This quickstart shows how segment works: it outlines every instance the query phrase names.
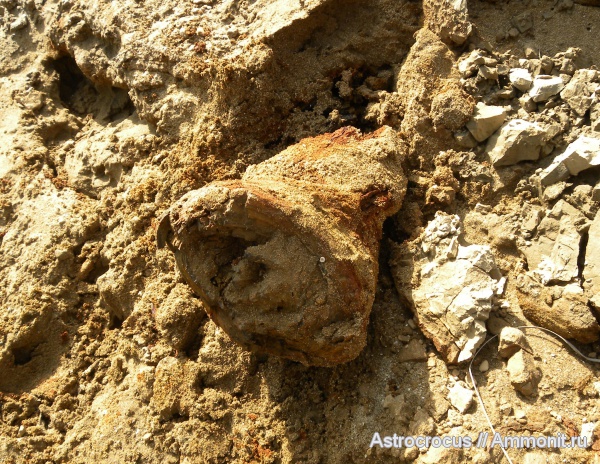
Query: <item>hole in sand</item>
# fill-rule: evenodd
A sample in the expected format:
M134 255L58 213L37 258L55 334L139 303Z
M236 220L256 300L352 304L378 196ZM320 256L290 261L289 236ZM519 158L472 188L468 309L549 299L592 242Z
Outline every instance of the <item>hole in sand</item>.
M35 347L22 347L18 348L13 348L12 351L13 356L15 365L24 365L28 363L32 360L33 354Z
M111 315L111 316L108 327L111 330L115 329L119 329L121 328L123 323L123 319L115 315Z
M64 106L79 116L84 116L91 113L94 118L102 120L112 120L130 116L135 109L126 89L117 88L106 85L96 85L81 71L74 58L69 55L65 55L52 61L50 66L59 74L59 96Z

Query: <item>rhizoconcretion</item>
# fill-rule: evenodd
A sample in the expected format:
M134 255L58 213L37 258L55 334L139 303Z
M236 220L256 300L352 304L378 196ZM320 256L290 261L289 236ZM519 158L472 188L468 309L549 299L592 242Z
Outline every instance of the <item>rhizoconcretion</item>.
M372 134L362 135L357 129L347 128L302 141L261 164L251 166L240 180L214 182L198 190L188 192L163 216L158 232L159 247L168 244L185 279L204 303L209 316L234 340L249 349L281 356L310 365L333 365L354 359L365 345L367 324L374 297L378 270L378 254L383 220L400 209L406 185L401 165L401 140L392 129L385 127Z

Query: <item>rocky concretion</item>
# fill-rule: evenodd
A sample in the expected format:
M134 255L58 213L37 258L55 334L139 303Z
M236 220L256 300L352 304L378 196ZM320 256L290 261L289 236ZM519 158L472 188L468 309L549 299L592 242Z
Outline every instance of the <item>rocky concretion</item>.
M187 193L165 215L158 230L159 247L169 243L184 278L202 300L211 319L239 344L254 351L278 355L310 365L328 366L348 361L356 357L366 343L366 329L375 294L378 271L379 240L384 219L400 209L406 183L402 168L401 142L390 127L365 136L355 129L341 129L337 132L302 141L263 163L249 167L241 180L216 182Z

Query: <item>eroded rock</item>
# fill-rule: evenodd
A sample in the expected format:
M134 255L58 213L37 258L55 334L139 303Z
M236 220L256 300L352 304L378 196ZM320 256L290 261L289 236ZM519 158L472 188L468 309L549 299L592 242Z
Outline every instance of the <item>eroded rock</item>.
M198 394L198 382L200 374L198 364L190 360L184 360L168 356L162 359L156 367L152 398L150 404L151 408L155 410L163 420L167 420L171 418L175 415L189 415L189 411L193 406Z
M519 329L512 327L504 327L501 331L499 335L498 353L501 357L508 358L521 349L528 347L524 333Z
M155 308L155 317L158 329L163 337L167 339L167 342L177 350L185 350L193 341L197 334L199 325L206 316L201 304L197 299L190 298L189 291L184 284L179 284L170 291L168 295L158 308Z
M504 122L506 118L506 111L503 107L486 105L480 102L476 106L472 119L467 124L467 128L477 141L482 142L491 136Z
M467 0L432 0L424 4L425 12L428 19L427 27L438 34L443 41L452 45L463 45L471 34L472 26L468 18Z
M596 214L595 218L589 230L585 258L585 263L583 271L584 286L586 293L589 297L590 301L597 311L600 311L600 214Z
M485 64L485 57L480 50L473 50L470 54L466 56L458 62L458 69L462 77L468 77L477 72L479 66Z
M600 165L600 138L585 136L581 136L569 145L563 153L555 158L551 165L546 168L540 175L541 181L543 185L549 185L566 179L572 175L577 175L581 172L592 167Z
M572 110L580 116L584 116L591 106L594 100L594 95L600 86L600 84L592 82L598 78L598 71L587 69L582 69L575 72L572 78L561 92L560 96L569 106Z
M517 287L519 291L519 302L524 315L533 323L549 329L568 339L574 339L583 343L590 343L599 339L600 326L588 306L588 300L583 293L582 289L576 282L563 286L559 285L545 286L529 275L520 275L517 281Z
M537 227L537 238L528 246L522 248L530 270L543 284L562 282L570 282L577 278L579 249L581 238L581 228L586 222L585 217L575 208L563 200L559 200L543 219L539 223Z
M563 81L559 76L539 75L534 78L532 89L530 89L529 94L534 102L540 102L548 100L551 97L559 93L564 87Z
M377 275L377 258L383 220L400 208L406 183L400 164L402 142L389 127L363 137L355 128L344 128L334 133L304 140L265 162L249 167L241 180L215 182L185 195L164 215L158 231L159 246L168 244L186 281L203 301L210 317L234 340L246 348L277 355L308 364L328 366L351 360L363 349L366 339L366 328L374 297Z
M596 101L596 102L592 104L590 111L591 126L592 130L596 132L600 132L600 101ZM599 96L600 92L596 92Z
M522 68L515 68L510 70L509 77L510 81L514 87L523 92L527 92L531 88L533 84L533 78L529 70Z
M413 306L419 326L425 335L432 340L436 347L448 362L455 363L465 361L471 358L486 336L485 322L489 316L494 297L502 291L500 287L501 275L495 264L489 247L480 245L463 246L459 244L460 222L458 217L438 212L415 244L415 248L397 248L391 262L397 289ZM407 260L413 262L411 276L407 272Z
M541 372L535 365L535 361L532 354L521 349L516 352L508 359L506 367L511 383L516 390L526 396L531 396L536 392L537 386L541 378Z
M470 407L472 405L474 393L462 382L456 382L449 390L448 398L451 404L460 412L464 414Z
M543 127L537 123L519 119L515 119L506 123L489 139L486 150L494 166L507 166L523 161L537 160L540 156L540 149L545 144L546 136Z

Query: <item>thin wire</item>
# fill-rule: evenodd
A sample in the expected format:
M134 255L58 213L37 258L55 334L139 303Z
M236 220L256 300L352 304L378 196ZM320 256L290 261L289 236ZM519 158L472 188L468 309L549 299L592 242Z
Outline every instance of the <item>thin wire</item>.
M487 340L477 351L471 360L469 364L468 372L476 395L485 417L492 432L493 436L495 436L496 432L489 416L473 375L472 368L474 362L477 356L487 344L499 336L495 335ZM570 348L578 355L585 360L596 363L600 363L600 359L588 357L582 353L570 342L565 339L565 338L550 330L539 326L518 326L517 329L538 329L554 336L559 339ZM513 463L502 443L500 441L500 446L504 455L509 463L509 464L513 464Z

